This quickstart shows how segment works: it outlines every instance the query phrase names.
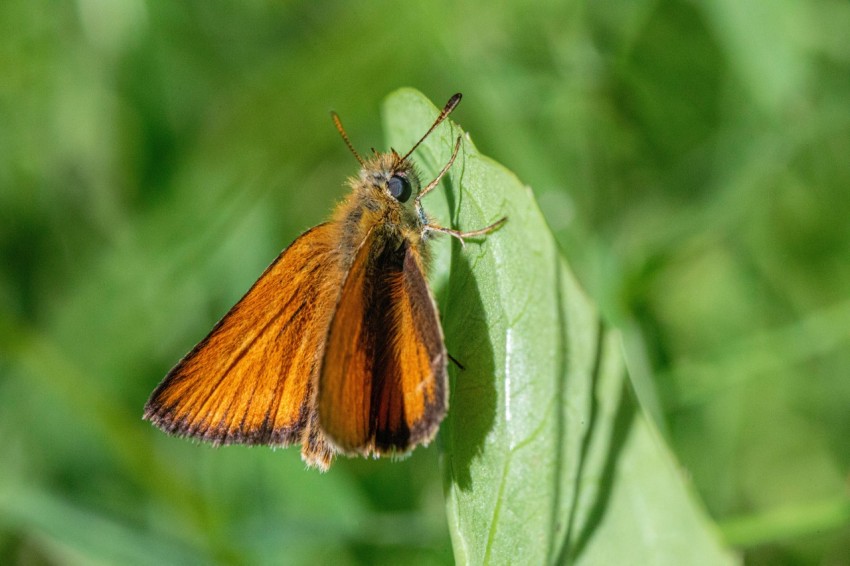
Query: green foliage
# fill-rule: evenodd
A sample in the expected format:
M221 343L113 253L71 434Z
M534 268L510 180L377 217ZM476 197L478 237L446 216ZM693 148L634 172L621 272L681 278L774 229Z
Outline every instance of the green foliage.
M436 204L437 194L427 200L460 230L484 227L506 214L510 221L497 231L462 248L456 240L449 249L448 279L440 300L448 348L466 367L454 373L450 414L441 432L448 513L457 564L507 564L520 557L527 563L616 564L730 564L688 494L674 462L624 390L624 369L620 336L600 321L599 315L565 263L531 193L512 173L479 153L468 137L448 176L449 189L439 194L446 203ZM401 148L411 147L431 123L438 110L416 90L401 90L389 98L384 107L390 145ZM416 150L428 180L449 160L455 137L465 135L456 127L443 126Z
M250 3L8 0L0 3L0 563L210 563L448 563L464 539L473 560L485 539L474 531L475 512L492 521L492 492L479 509L469 506L490 464L505 464L498 443L509 437L500 414L505 382L481 374L504 348L503 291L468 273L493 268L493 252L520 244L553 257L527 257L571 285L572 277L558 267L562 255L607 323L601 336L622 341L629 382L595 381L595 425L563 419L585 444L580 490L568 482L547 508L527 521L549 520L547 556L560 556L565 530L559 514L575 508L570 537L595 524L577 546L586 559L623 548L601 542L631 537L628 509L643 495L693 513L692 499L701 501L724 541L753 564L843 563L850 552L847 480L850 463L850 222L850 54L845 3L827 0L684 3L662 0L514 3L434 1L401 7L397 2ZM304 472L296 450L213 449L166 437L138 418L149 391L298 233L323 220L357 166L331 126L327 110L337 109L359 151L383 147L377 109L387 93L411 84L439 102L458 90L466 97L453 116L482 149L531 187L556 241L514 233L537 209L519 210L527 196L488 200L468 194L471 169L451 171L451 209L438 193L425 200L439 222L474 229L510 209L511 223L463 250L443 237L434 275L451 350L468 368L453 374L452 414L442 434L444 492L433 446L402 462L342 460L325 476ZM599 485L612 488L602 514L589 475L619 441L619 456ZM696 548L708 539L705 523L695 511L675 532ZM428 171L444 162L449 134L445 130L419 153ZM555 377L543 373L533 388L510 397L536 401ZM591 393L564 389L567 406L588 406ZM552 401L525 411L552 427ZM575 471L574 443L552 457ZM521 281L542 289L544 280L523 272ZM605 345L598 333L569 335ZM609 410L633 424L619 429ZM475 401L485 409L480 416L465 409ZM502 521L514 520L507 505L498 512ZM532 437L554 443L549 432Z

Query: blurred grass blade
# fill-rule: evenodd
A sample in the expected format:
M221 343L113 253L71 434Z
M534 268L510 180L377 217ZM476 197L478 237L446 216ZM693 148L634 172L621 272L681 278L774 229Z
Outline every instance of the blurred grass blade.
M435 247L434 276L449 352L465 366L465 371L453 371L451 409L442 431L446 501L456 560L462 564L510 563L520 557L525 564L559 563L726 564L735 561L719 544L677 470L675 461L634 404L626 385L620 335L602 323L597 312L564 262L530 190L502 166L479 154L467 136L462 153L449 173L448 190L435 191L424 204L437 223L467 230L483 227L507 214L507 225L462 249L457 241L440 240ZM420 93L406 88L391 95L385 103L385 125L390 146L404 152L425 132L439 110ZM455 137L462 133L455 125L440 127L415 154L427 182L448 160Z
M212 558L199 555L198 550L160 533L155 534L140 532L136 525L108 518L98 511L84 509L49 492L32 488L4 477L3 487L0 491L0 524L28 534L36 545L59 563L114 564L209 564Z

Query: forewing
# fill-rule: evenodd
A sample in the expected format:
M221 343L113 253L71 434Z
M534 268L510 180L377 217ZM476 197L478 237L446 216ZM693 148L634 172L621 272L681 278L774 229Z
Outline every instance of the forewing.
M447 408L446 354L435 303L429 292L417 250L406 239L398 248L376 232L369 235L358 251L345 282L330 328L319 383L319 421L323 430L337 448L347 453L378 454L406 452L417 444L428 442L436 432Z
M325 435L329 435L333 443L347 452L364 452L369 440L370 432L369 412L371 403L372 372L375 361L375 321L370 319L373 282L369 281L372 270L370 255L375 242L374 229L368 234L358 250L347 274L329 329L319 380L318 402L319 424Z
M376 452L406 451L421 443L427 444L436 433L448 407L447 356L436 304L430 292L416 248L406 245L402 271L389 279L390 298L387 305L387 333L384 337L386 353L373 385L372 408L374 444Z
M299 442L314 405L314 379L332 309L336 301L343 272L334 253L335 225L328 223L316 227L300 236L270 265L246 294L196 347L173 368L153 393L145 408L145 417L167 432L222 444L236 443L285 445Z

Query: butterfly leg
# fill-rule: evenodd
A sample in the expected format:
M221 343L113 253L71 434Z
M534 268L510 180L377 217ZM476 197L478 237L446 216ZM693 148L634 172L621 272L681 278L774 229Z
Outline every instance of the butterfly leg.
M421 199L436 187L452 165L458 154L462 140L461 136L458 136L451 156L449 160L436 177L436 178L423 188L414 200L416 208L420 213L420 217L422 217L422 210Z
M440 233L444 233L457 238L461 242L461 246L465 246L465 238L470 238L487 234L494 231L503 225L507 221L507 217L503 217L494 223L486 227L476 230L465 232L439 226L435 225L427 224L423 226L423 233L431 231Z
M453 362L460 370L465 370L465 366L464 366L453 356L449 353L447 353L449 360Z

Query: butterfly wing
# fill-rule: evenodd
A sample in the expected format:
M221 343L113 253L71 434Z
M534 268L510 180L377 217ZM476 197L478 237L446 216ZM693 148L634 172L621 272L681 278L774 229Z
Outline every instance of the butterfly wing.
M305 429L314 411L315 379L332 307L336 302L343 273L334 246L336 236L335 225L327 222L300 236L270 265L246 294L216 325L207 337L174 367L152 394L143 416L168 433L197 438L219 445L231 443L285 445L302 441Z
M330 326L319 382L318 413L321 428L339 450L348 453L373 454L402 453L432 439L447 409L446 353L436 305L427 286L418 249L406 239L398 246L375 229L366 238L353 260Z

